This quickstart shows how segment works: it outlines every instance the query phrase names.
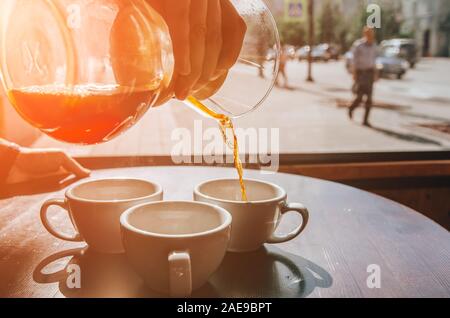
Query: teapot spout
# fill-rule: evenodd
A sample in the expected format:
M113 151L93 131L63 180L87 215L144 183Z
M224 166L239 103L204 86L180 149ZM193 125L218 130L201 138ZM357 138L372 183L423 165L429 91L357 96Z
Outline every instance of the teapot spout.
M193 96L189 96L185 101L184 99L184 104L198 113L207 118L213 119L217 121L229 121L229 117L223 114L219 114L212 110L203 103Z

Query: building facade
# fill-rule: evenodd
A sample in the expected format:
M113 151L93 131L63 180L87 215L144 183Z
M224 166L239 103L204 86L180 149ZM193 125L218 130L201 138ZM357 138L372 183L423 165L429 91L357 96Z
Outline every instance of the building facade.
M404 32L414 34L417 42L421 47L422 55L427 56L450 56L450 29L448 29L448 23L450 23L450 0L402 0L403 22L402 28Z
M360 9L362 5L366 5L373 3L395 5L401 13L399 20L403 34L414 34L416 40L421 49L422 56L450 56L450 0L332 0L340 5L341 11L346 17L350 19L355 16L356 11ZM284 19L289 16L287 3L301 0L264 0L267 4L277 19ZM316 8L316 15L320 12L321 6L325 0L313 0ZM308 0L304 0L305 5Z
M303 2L306 7L308 0L264 0L275 17L281 19L285 18L289 15L287 11L289 7L287 3ZM350 16L354 13L356 9L358 9L362 2L369 2L366 0L331 0L335 3L338 3L341 8L341 12L342 12L346 15ZM321 7L326 0L314 0L315 7L319 9L315 11L318 15Z

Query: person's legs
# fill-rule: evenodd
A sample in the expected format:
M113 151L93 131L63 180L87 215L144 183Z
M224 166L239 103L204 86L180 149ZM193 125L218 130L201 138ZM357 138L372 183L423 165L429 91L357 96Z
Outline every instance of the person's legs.
M279 71L276 77L275 84L276 87L279 87L280 85L279 86L280 74L282 72Z
M288 87L288 80L286 70L287 69L283 68L282 73L283 78L284 82L284 86L287 87Z
M286 82L285 71L285 64L283 63L281 63L279 67L279 73L278 71L276 86L280 87L281 86L279 82L280 81L280 77L283 77L284 82Z
M365 115L363 124L367 126L370 126L369 120L370 114L372 107L372 94L368 94L367 97L367 99L365 105Z
M264 60L260 60L259 63L262 66L260 67L259 68L259 77L264 79L265 77L264 72L264 68L263 66L265 61Z
M366 126L370 126L369 119L370 114L373 104L372 97L373 93L374 79L374 75L373 72L370 76L369 87L368 87L366 103L365 104L365 115L363 124Z
M352 104L349 109L348 116L349 114L350 119L353 119L353 113L356 108L359 107L363 99L363 95L362 92L358 91L357 96L353 103Z

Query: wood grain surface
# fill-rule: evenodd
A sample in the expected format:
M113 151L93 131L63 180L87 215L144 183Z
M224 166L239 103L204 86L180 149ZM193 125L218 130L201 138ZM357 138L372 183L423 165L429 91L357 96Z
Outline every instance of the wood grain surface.
M284 187L288 193L290 202L300 202L307 206L310 212L310 223L303 234L291 242L278 245L268 245L259 251L246 254L227 254L222 265L205 286L195 293L193 297L450 297L450 236L449 232L424 216L406 207L378 196L339 184L321 180L285 174L264 175L256 171L246 171L246 177L270 181ZM10 188L8 193L17 195L0 201L0 297L160 297L146 288L140 279L129 267L123 255L97 255L82 244L67 243L52 237L42 226L39 217L39 208L46 199L63 197L64 192L57 180L47 179L26 187ZM92 178L117 177L136 177L159 182L164 188L166 200L191 200L194 185L209 179L223 177L235 177L234 169L190 167L150 167L103 170L94 172ZM82 271L81 289L68 289L66 282L68 276L67 269L69 264L78 264ZM66 213L56 208L50 213L51 221L63 230L70 232L72 228ZM371 264L379 266L381 277L381 288L368 288L367 281L370 274L366 271ZM296 215L289 215L279 227L279 232L287 232L298 223ZM68 180L62 186L70 184Z

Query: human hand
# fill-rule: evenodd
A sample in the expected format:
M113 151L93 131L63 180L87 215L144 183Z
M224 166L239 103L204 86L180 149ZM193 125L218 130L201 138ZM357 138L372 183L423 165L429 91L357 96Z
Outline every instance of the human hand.
M14 165L9 175L8 182L11 183L23 182L35 178L59 172L59 171L63 170L80 178L84 178L90 176L90 171L82 166L63 151L55 149L40 149L20 148L20 151L17 157Z
M146 0L150 5L161 15L168 25L173 44L175 63L175 72L170 87L163 92L157 104L162 104L174 95L180 100L185 100L189 95L199 92L202 97L210 97L217 89L218 83L223 83L228 70L235 64L240 54L247 28L245 22L229 0ZM209 84L215 89L209 89Z

